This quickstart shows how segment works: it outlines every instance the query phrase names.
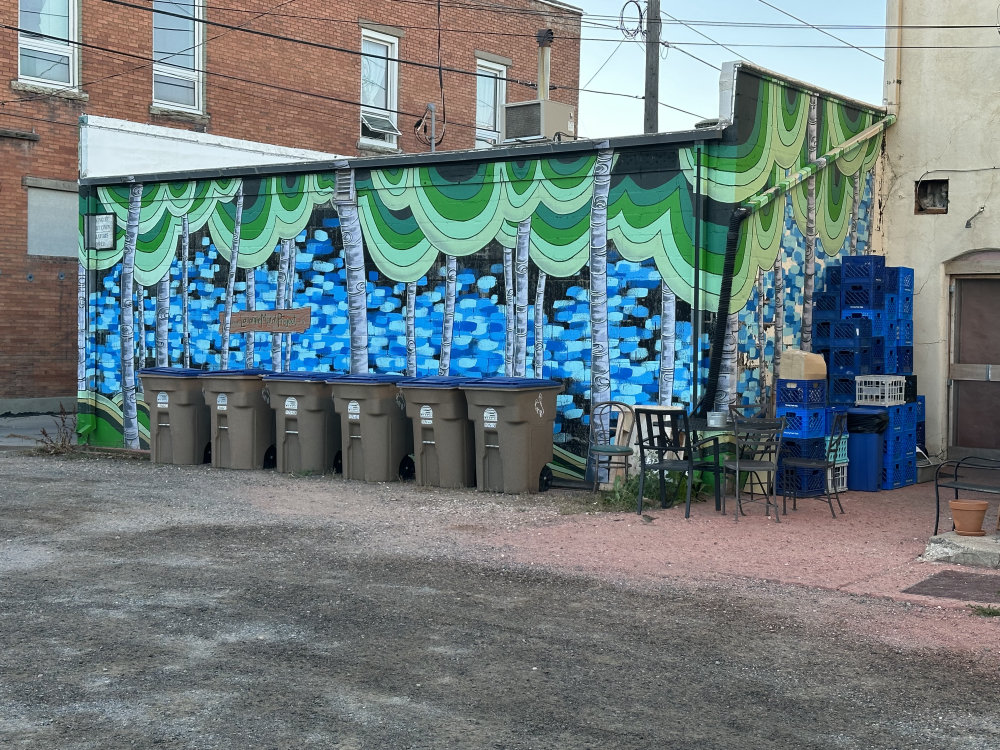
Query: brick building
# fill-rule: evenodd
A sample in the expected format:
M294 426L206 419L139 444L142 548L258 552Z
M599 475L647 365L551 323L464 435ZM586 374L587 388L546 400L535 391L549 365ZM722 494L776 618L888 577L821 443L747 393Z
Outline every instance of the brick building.
M200 0L0 0L0 80L8 81L0 109L0 277L3 322L0 331L0 412L52 407L32 400L74 397L77 359L77 192L80 116L98 116L274 145L348 155L429 151L432 133L438 150L486 147L504 138L503 104L537 100L540 61L551 56L548 95L564 113L577 106L581 12L554 0L508 0L492 4L399 0L375 4L349 0L333 4L311 0L213 5ZM538 31L552 29L552 46L540 52ZM570 118L557 131L571 136Z

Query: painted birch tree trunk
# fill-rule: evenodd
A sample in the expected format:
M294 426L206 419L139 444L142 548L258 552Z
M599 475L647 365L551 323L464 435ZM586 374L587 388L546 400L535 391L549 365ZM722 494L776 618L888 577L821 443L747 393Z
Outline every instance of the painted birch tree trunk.
M87 391L87 321L88 317L87 292L87 270L83 263L78 264L77 334L78 356L77 377L78 395Z
M279 311L285 308L287 276L290 253L290 246L294 240L288 239L282 239L280 243L280 250L276 284L275 310ZM277 372L282 372L282 348L283 334L279 332L272 332L271 339L271 355L272 371Z
M760 394L760 400L765 409L768 399L766 398L768 382L766 360L765 355L767 339L765 328L765 303L764 270L759 268L756 282L757 290L757 306L756 310L757 336L757 353Z
M255 310L256 305L255 298L255 270L248 267L245 271L246 297L246 308L249 312ZM245 369L254 369L255 353L255 343L256 333L252 330L245 333Z
M785 307L784 300L784 282L781 252L779 247L779 253L775 260L773 269L774 307L774 337L773 374L775 381L779 376L782 353L783 349Z
M800 348L807 352L812 352L813 300L815 277L816 228L816 177L808 177L807 186L807 213L803 277L803 298L801 340ZM808 150L810 163L817 158L817 97L813 96L810 100L807 128Z
M362 235L356 202L338 201L336 205L340 219L344 246L350 335L350 374L365 374L369 372L369 367L366 277Z
M515 301L515 341L513 371L515 377L524 377L526 371L528 316L528 279L531 217L521 221L518 227L516 253L514 264L514 270L516 294Z
M676 328L676 296L665 282L661 282L661 319L660 342L661 346L659 376L659 390L658 401L659 405L668 406L672 403L673 397L675 368Z
M134 294L136 301L136 321L135 328L137 332L138 345L135 351L135 366L137 370L145 367L147 340L147 333L145 323L145 288L138 284L134 285ZM141 389L141 380L136 386Z
M457 260L455 256L446 255L446 285L442 326L441 348L439 358L438 375L444 376L450 374L450 363L453 338L454 315L457 292Z
M286 278L285 309L291 309L293 306L296 281L296 268L298 245L292 240L290 244L288 267ZM284 371L290 371L291 367L292 341L292 332L285 334Z
M610 400L611 386L608 323L607 274L607 206L610 183L612 152L609 148L600 148L594 170L594 191L592 202L590 225L590 305L592 350L591 373L591 415L597 406ZM607 481L607 469L602 469L597 479L601 482ZM596 426L607 431L607 424Z
M544 357L545 351L544 328L544 310L545 288L548 274L540 270L537 277L534 304L534 360L533 365L534 377L539 378L544 377Z
M231 318L233 307L235 281L239 255L239 246L244 198L243 186L241 183L236 195L236 201L233 238L229 271L226 290L223 326L222 325L221 363L220 370L229 370L229 351L231 324Z
M169 327L169 267L157 284L156 293L155 317L156 321L155 335L156 367L169 367L168 337Z
M406 287L406 315L405 319L406 339L406 374L411 377L415 377L417 373L415 317L417 286L416 282L407 282Z
M861 198L863 190L861 182L862 176L860 172L852 177L853 192L852 207L849 235L849 255L853 256L857 254L858 238L858 230ZM867 251L870 251L870 242L869 247Z
M736 402L736 390L738 378L737 355L737 349L739 325L739 312L731 312L725 322L727 328L722 351L722 363L714 408L718 411L728 412L730 406Z
M134 182L130 187L125 239L122 263L122 271L119 285L121 297L120 306L121 341L120 358L122 377L122 400L124 448L135 450L139 448L139 429L137 415L136 390L136 378L134 364L136 349L134 323L135 308L133 299L134 285L134 267L143 184Z
M188 215L185 215L182 219L181 248L182 260L181 281L180 279L182 304L182 348L183 366L189 369L191 364L190 353L190 328L189 305L189 262L190 240Z
M610 399L610 358L608 332L607 286L607 203L610 184L610 174L612 151L606 147L599 150L594 172L594 193L592 201L590 228L591 239L590 250L590 303L592 338L591 394L591 408Z
M514 300L515 294L513 286L513 252L511 248L504 247L504 254L505 306L505 321L506 327L504 365L504 374L509 377L513 375L514 347ZM520 242L520 238L522 222L518 227L518 235L517 242Z

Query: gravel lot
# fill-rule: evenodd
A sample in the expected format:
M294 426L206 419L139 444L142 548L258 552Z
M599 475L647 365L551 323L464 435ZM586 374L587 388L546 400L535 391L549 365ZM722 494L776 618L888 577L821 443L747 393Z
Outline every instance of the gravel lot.
M845 514L834 521L820 504L805 505L779 525L753 514L736 523L699 504L688 522L677 508L648 515L585 513L589 494L560 490L520 497L311 477L155 465L122 456L45 457L5 450L0 455L0 622L6 646L0 655L0 746L12 748L518 748L989 748L1000 747L1000 620L972 617L965 602L904 596L901 588L940 569L916 559L926 539L927 509L874 530L861 528L882 495L848 494Z

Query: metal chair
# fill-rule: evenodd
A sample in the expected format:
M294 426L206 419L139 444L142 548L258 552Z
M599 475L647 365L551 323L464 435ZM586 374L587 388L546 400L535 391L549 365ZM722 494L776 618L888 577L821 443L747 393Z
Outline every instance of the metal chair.
M721 465L718 461L719 449L718 435L699 440L691 428L686 410L681 407L636 407L637 443L639 450L639 482L637 504L637 513L641 514L644 496L646 473L652 471L658 472L660 504L663 508L669 507L666 501L665 476L666 472L679 472L686 475L685 518L689 518L693 483L695 472L700 470L716 472L715 490L716 508L720 506ZM679 482L675 488L672 504L676 503L679 490Z
M847 440L847 413L841 412L836 414L829 439L826 446L824 458L796 457L782 457L782 479L783 511L787 513L787 500L790 493L793 501L793 510L797 509L797 498L800 493L800 483L796 477L796 470L820 471L825 492L821 495L810 495L826 502L829 506L832 516L836 518L833 502L834 497L843 515L844 510L839 497L839 489L833 475L833 470L836 465L836 459L842 443Z
M631 441L635 420L632 408L627 404L616 401L601 402L593 408L590 417L590 434L588 447L589 455L588 464L592 463L595 493L603 481L612 481L619 472L627 479L630 460L634 452Z
M759 483L768 516L773 505L775 522L780 522L780 512L776 497L776 477L779 470L778 463L781 452L782 435L785 427L785 417L774 419L752 419L736 417L734 421L734 432L736 444L735 457L723 461L725 472L734 474L736 501L735 521L744 513L740 475L745 473L750 490L750 502L761 502L755 497L754 484Z

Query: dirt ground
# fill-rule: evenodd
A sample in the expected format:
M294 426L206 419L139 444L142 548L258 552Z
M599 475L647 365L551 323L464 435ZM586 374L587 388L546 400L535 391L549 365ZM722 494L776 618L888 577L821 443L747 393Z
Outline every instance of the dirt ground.
M646 514L588 513L590 493L562 490L521 497L390 484L369 485L340 479L154 465L134 458L101 456L45 457L2 450L0 461L0 746L7 748L383 748L569 748L803 748L994 749L1000 746L1000 618L974 617L965 601L904 595L901 590L942 568L918 560L934 517L924 494L847 493L844 515L832 520L826 507L810 501L775 525L756 510L736 523L699 503L687 522L678 508Z

